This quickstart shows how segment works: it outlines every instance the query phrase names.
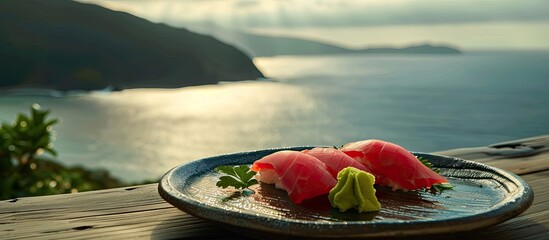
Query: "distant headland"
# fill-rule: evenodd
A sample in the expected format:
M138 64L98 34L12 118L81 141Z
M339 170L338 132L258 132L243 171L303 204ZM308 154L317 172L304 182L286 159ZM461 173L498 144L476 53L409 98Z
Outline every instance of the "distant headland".
M255 35L251 35L240 34L241 41L235 43L235 46L242 48L244 52L248 52L249 55L257 57L267 57L281 55L316 55L339 54L461 54L462 52L456 48L444 45L421 44L399 48L393 47L368 48L360 49L352 49L325 43L309 40L296 38L276 37L270 37ZM240 47L238 43L242 43Z
M233 45L247 54L253 57L267 57L283 55L318 55L341 54L462 54L461 50L448 44L441 44L421 43L404 47L368 47L360 49L349 48L330 43L296 37L278 36L264 36L233 29L226 29L210 23L202 25L196 24L188 26L190 30L201 33L211 35L225 42Z
M399 48L392 48L388 47L384 48L369 48L358 50L354 50L361 53L384 54L461 54L462 52L455 48L447 46L441 45L421 44L423 45L418 45Z

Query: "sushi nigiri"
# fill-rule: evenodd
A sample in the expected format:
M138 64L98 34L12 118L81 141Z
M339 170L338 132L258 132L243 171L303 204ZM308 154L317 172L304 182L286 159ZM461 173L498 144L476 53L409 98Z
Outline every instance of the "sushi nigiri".
M326 164L328 170L334 178L337 178L338 173L343 169L347 167L353 167L370 173L370 169L364 165L337 149L333 148L314 148L309 150L303 150L302 152L310 155L315 157L325 164Z
M258 172L256 179L265 183L274 183L276 187L285 190L293 202L298 204L307 199L326 194L336 185L337 181L327 169L325 164L313 156L297 151L280 151L266 156L254 162L250 170Z
M428 188L435 184L444 183L448 182L445 178L435 172L424 165L410 152L398 145L380 140L366 140L345 144L340 150L349 156L357 160L368 168L372 174L376 177L376 183L383 186L388 186L395 190L399 189L404 191Z

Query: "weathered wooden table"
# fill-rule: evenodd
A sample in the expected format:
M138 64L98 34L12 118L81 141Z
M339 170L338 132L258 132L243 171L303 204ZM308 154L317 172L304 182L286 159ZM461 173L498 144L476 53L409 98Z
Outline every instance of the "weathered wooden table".
M139 186L81 193L5 200L0 202L0 239L30 239L34 238L53 239L132 239L136 238L159 239L242 239L245 238L221 227L214 223L194 217L179 210L164 201L157 193L157 183ZM542 136L476 148L458 149L434 153L473 160L511 171L519 175L530 184L534 191L535 197L533 205L521 215L498 225L485 229L453 235L443 235L423 237L421 239L455 239L472 238L503 239L549 239L549 135Z

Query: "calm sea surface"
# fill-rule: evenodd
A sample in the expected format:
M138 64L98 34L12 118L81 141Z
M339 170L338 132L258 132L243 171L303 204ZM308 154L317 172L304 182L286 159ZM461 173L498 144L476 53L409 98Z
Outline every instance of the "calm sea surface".
M347 55L312 57L289 57L285 56L254 59L257 66L267 75L277 81L244 82L176 89L138 89L106 94L98 93L62 98L38 96L0 96L0 121L11 121L17 112L28 112L29 106L35 102L52 111L52 116L63 120L55 128L57 133L56 148L60 154L58 159L66 164L108 169L116 176L128 181L156 179L171 168L195 159L224 153L274 147L300 145L340 145L351 141L374 138L395 142L410 150L427 152L454 148L480 146L503 141L549 133L549 52L476 52L457 56L397 56Z

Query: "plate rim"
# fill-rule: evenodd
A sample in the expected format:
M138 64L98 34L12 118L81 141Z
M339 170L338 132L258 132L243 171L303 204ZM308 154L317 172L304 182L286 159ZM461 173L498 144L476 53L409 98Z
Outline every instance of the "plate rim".
M337 221L312 221L269 217L265 216L233 211L227 211L219 219L219 208L199 202L176 189L171 181L175 173L183 168L203 164L215 166L226 165L220 162L216 164L216 160L221 158L234 157L240 155L268 153L285 150L300 150L327 146L295 146L293 147L271 148L249 151L237 152L202 158L178 165L167 172L161 179L158 185L158 192L164 200L181 210L194 216L212 221L235 228L243 228L261 232L283 235L315 237L371 237L394 236L405 236L462 232L492 226L514 217L525 211L532 204L534 196L533 190L522 178L515 174L502 169L477 162L443 155L419 152L411 152L417 156L426 156L446 159L476 167L496 173L511 181L519 187L519 191L510 198L491 206L487 211L478 214L441 220L430 219L426 220L417 220L394 222ZM184 177L183 183L201 172L197 173ZM203 172L214 170L212 168Z

